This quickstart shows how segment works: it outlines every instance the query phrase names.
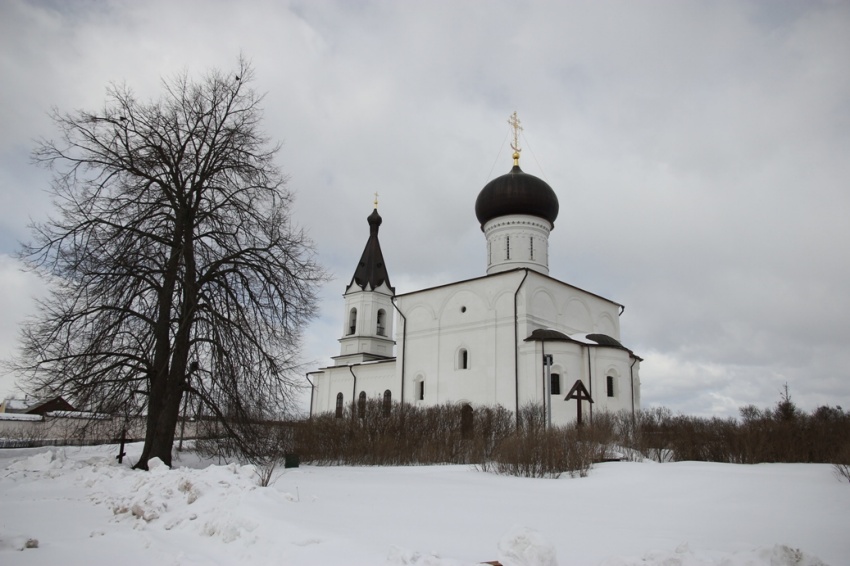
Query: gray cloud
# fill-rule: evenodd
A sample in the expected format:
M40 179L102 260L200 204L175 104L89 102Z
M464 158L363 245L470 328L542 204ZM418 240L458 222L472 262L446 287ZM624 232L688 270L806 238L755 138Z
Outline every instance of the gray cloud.
M552 275L625 304L622 339L646 358L642 372L644 402L691 413L733 415L741 404L772 405L786 380L796 400L807 409L823 403L850 405L850 374L842 356L850 333L848 314L850 212L850 73L845 60L850 48L850 12L846 4L825 2L670 3L654 2L523 3L257 2L236 6L223 2L114 2L104 5L12 2L3 5L0 67L7 85L0 93L0 195L0 253L9 254L26 234L26 217L42 218L49 210L46 173L27 164L33 138L55 135L47 116L48 109L98 108L110 81L126 82L143 98L158 95L160 77L232 65L240 51L255 62L258 90L265 92L266 131L284 144L278 160L297 193L295 219L308 229L326 266L338 277L323 289L321 316L305 333L305 357L327 363L341 331L341 294L365 242L373 192L380 193L382 244L393 282L401 292L483 274L485 245L472 209L481 186L510 167L506 117L517 109L525 127L522 168L547 180L559 195L562 209L550 242ZM10 349L8 333L1 333L3 351Z

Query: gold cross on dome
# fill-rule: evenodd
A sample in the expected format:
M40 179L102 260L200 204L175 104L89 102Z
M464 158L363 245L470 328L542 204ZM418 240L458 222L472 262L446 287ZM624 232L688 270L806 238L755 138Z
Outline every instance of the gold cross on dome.
M374 208L377 209L378 207L378 192L375 192L374 195Z
M515 166L517 166L521 150L519 143L519 134L523 129L520 124L521 123L515 110L508 120L509 125L512 127L513 133L513 141L510 145L514 151L513 156Z

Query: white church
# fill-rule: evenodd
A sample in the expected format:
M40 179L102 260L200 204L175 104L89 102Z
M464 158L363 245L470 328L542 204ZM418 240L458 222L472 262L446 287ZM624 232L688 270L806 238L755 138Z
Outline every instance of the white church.
M307 374L311 387L310 416L331 412L342 418L344 406L362 412L368 399L427 405L457 403L475 408L500 405L515 412L529 403L543 403L551 423L557 425L576 421L580 404L586 420L599 411L640 410L640 357L620 343L620 318L625 306L548 276L548 240L560 208L555 191L544 181L520 170L519 123L514 113L513 164L511 171L487 183L476 199L475 212L486 240L487 275L403 294L395 294L378 240L382 219L376 208L368 217L369 238L343 298L345 313L339 353L332 365Z

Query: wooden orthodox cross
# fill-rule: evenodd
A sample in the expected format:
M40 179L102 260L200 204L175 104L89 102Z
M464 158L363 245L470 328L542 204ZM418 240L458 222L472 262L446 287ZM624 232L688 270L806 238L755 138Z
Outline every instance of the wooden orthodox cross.
M576 399L577 401L577 425L582 426L582 401L586 400L593 404L593 401L588 391L581 380L577 380L569 391L565 397L565 400Z

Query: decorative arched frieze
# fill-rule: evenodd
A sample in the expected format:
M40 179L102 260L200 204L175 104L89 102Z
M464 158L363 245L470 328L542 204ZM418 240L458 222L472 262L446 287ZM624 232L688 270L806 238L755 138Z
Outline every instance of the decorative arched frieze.
M595 322L594 327L595 332L608 335L615 339L619 339L618 324L608 312L601 312L598 316Z
M593 322L591 310L587 302L580 298L574 296L567 300L563 309L563 319L568 327L578 330L587 331L593 328Z

